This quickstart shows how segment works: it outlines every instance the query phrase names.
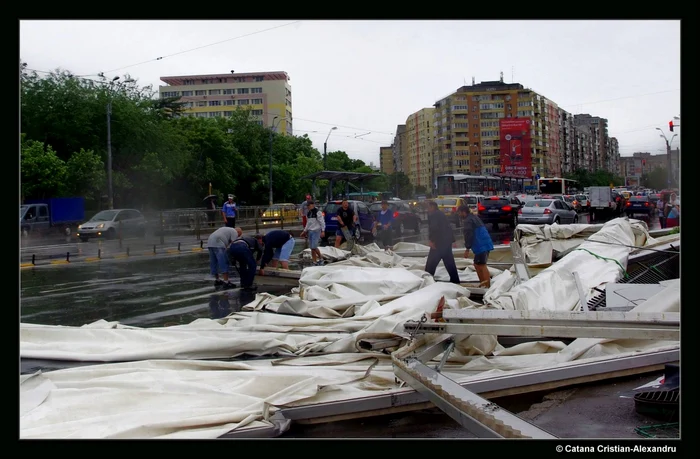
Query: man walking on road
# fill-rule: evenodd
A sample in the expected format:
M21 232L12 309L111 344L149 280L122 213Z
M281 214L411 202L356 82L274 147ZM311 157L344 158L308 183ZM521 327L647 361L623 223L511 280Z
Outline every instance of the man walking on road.
M235 228L236 219L237 213L236 203L234 201L234 195L229 193L228 197L228 201L223 205L222 210L225 226L231 228Z
M232 242L228 250L228 255L233 264L238 263L241 282L241 287L247 291L254 291L258 287L253 283L255 276L257 263L261 258L263 254L262 243L262 235L256 235L255 237L247 236L242 236Z
M337 211L335 218L338 222L338 228L336 232L335 248L339 248L345 238L347 242L347 249L351 251L354 246L354 238L355 224L358 220L358 217L352 208L350 208L348 200L344 199L341 204L341 206Z
M439 211L436 201L429 201L428 209L429 242L430 248L426 263L425 271L434 276L436 270L441 260L450 276L450 282L460 285L460 281L452 249L452 245L455 240L451 224L443 213Z
M212 233L209 237L207 243L209 254L211 275L215 276L215 287L221 287L225 289L235 288L235 285L229 282L229 260L226 251L230 244L242 234L239 229L227 227L221 227ZM223 278L223 282L220 278L220 274Z
M312 201L312 197L311 196L307 194L305 198L305 200L301 205L300 214L301 212L302 222L302 228L305 228L307 223L308 204Z
M305 217L306 221L304 228L301 235L303 237L308 234L308 241L311 252L313 264L317 266L323 265L323 258L320 251L319 246L321 238L325 237L325 219L322 213L316 208L313 200L309 199L307 203L308 207L308 211Z
M378 217L378 221L375 221L375 226L378 231L378 238L382 243L383 247L387 252L393 245L393 240L392 233L394 230L392 224L394 218L393 211L389 210L388 201L382 199L381 204L381 210Z
M289 269L288 264L291 255L295 244L295 239L289 232L282 230L273 230L264 235L262 239L264 251L260 264L260 275L264 275L264 268L269 263L270 267L276 268L279 263L283 269Z

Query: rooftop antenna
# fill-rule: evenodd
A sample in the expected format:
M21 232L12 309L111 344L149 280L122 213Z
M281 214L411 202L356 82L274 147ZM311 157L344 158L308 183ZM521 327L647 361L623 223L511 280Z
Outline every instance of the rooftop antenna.
M475 85L475 78L473 75L472 80L472 85Z
M514 66L512 66L511 77L511 83L515 82L514 81Z
M500 82L503 82L503 73L501 70L500 75Z

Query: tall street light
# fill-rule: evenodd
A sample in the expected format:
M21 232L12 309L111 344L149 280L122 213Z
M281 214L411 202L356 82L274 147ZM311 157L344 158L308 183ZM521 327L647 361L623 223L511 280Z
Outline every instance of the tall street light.
M673 135L670 140L667 138L662 129L657 127L656 130L661 131L660 137L664 139L666 144L667 160L667 188L671 188L673 173L672 175L671 154L671 144L673 140L678 134Z
M273 135L277 126L278 126L281 121L285 119L284 117L281 118L277 115L273 117L271 125L270 133L269 154L269 205L272 206L273 204L273 186L272 175L273 153ZM276 126L275 124L275 120L279 120Z
M108 208L113 210L114 206L113 198L112 163L112 154L111 131L112 98L112 93L111 88L120 78L118 75L109 82L110 88L108 93L107 114L107 170L108 192ZM127 79L123 81L126 83L133 82L133 79Z
M323 168L325 172L327 169L327 143L330 136L333 131L337 129L335 126L330 129L327 137L324 143L323 164ZM327 186L326 195L326 201L330 201L331 189L331 182L330 179Z

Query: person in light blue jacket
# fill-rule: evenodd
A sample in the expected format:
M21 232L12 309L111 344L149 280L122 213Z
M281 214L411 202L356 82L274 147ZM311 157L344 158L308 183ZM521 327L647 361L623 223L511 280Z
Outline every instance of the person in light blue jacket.
M487 266L487 262L490 251L494 250L492 239L481 219L470 210L468 206L461 206L458 210L461 218L463 219L463 230L465 249L464 258L468 258L470 250L474 253L474 266L480 281L480 286L490 288L490 274Z

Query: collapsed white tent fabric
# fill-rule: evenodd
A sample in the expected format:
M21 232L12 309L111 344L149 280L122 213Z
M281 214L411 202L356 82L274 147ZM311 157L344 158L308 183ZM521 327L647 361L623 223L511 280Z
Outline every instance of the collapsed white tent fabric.
M112 362L154 359L229 359L245 354L258 356L275 355L297 356L317 353L356 352L357 337L363 334L391 334L404 337L402 325L406 320L418 320L424 313L435 311L442 296L448 300L447 307L460 307L459 297L467 298L470 292L464 287L447 283L433 283L425 273L431 284L381 304L375 299L358 300L352 317L326 319L253 312L236 313L226 318L216 320L200 319L186 325L167 327L142 328L125 326L114 322L99 321L88 326L76 327L20 324L20 357L25 358L76 361ZM259 295L252 308L261 309L276 299L270 295ZM286 308L303 307L304 303L289 301ZM395 292L384 297L396 296Z
M562 252L580 245L584 239L602 229L603 224L532 225L528 224L518 224L514 231L514 239L521 247L526 264L533 266L550 265L553 260L553 252Z
M342 260L349 258L352 254L351 252L343 249L337 248L330 246L319 246L318 248L324 260L331 262ZM306 248L299 253L299 258L306 261L312 261L311 248Z
M276 360L237 362L217 362L156 360L80 367L20 377L20 438L171 438L175 439L216 438L233 429L241 430L270 424L270 415L280 409L343 400L353 400L371 395L407 392L397 386L388 356L377 353L339 353L327 355ZM460 383L534 371L542 368L565 367L580 363L612 359L666 349L679 349L677 341L578 339L566 346L559 342L526 343L506 349L496 345L490 356L457 356L449 360L443 371L445 375ZM664 282L666 289L633 310L637 312L678 312L680 308L680 282ZM258 313L256 317L282 324L291 321L304 322L312 319ZM381 316L380 308L374 307L374 314Z
M491 287L484 296L484 303L499 309L522 310L549 310L572 311L580 304L573 272L577 273L587 294L591 294L593 289L609 282L615 282L620 279L624 272L629 254L639 241L643 244L649 239L645 223L624 218L618 218L608 222L597 232L589 237L581 245L557 262L527 281L514 286L516 277L507 270L494 279ZM643 234L638 238L637 233Z
M430 247L422 244L402 242L399 242L392 247L391 252L403 257L408 257L412 258L419 257L427 257ZM494 245L494 250L489 253L489 262L496 263L513 263L511 247L507 244ZM453 249L453 253L459 258L464 251L463 238L459 235Z

